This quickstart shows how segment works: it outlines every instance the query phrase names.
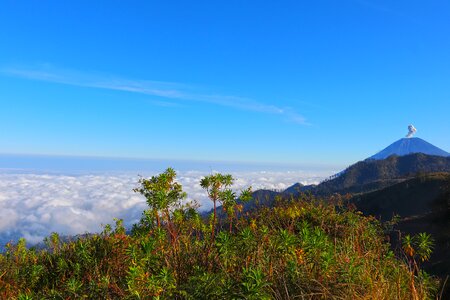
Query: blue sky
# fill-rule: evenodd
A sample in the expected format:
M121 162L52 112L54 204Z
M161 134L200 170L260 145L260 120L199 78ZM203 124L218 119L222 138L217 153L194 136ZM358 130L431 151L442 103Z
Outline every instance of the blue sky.
M222 161L327 164L345 165L369 156L407 134L407 125L413 123L418 130L418 136L446 150L450 151L450 4L446 1L374 1L369 0L315 1L114 1L20 1L2 0L0 14L0 153L64 155Z

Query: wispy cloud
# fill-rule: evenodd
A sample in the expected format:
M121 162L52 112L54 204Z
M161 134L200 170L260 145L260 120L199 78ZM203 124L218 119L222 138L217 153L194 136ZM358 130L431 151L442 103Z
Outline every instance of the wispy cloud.
M143 94L168 99L174 101L187 101L200 102L229 107L241 110L276 115L296 124L309 125L306 119L292 108L278 106L260 102L250 98L220 94L211 92L202 92L197 88L193 86L184 84L168 82L144 80L132 80L104 74L82 72L76 71L59 69L46 65L37 67L12 67L0 69L0 73L5 75L29 79L83 87L96 88ZM161 101L157 101L156 105L162 103L166 106L173 106L178 104Z

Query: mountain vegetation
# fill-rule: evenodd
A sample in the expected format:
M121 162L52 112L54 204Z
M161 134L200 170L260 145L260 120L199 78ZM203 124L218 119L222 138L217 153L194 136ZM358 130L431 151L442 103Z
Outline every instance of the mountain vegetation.
M428 174L423 174L383 189L368 193L355 195L350 201L366 214L380 217L383 221L391 219L393 215L398 215L404 218L433 213L442 213L447 211L450 207L447 206L448 196L450 192L449 188L450 182L450 173L432 173Z
M378 191L354 196L350 201L355 204L357 208L365 214L376 216L384 220L388 220L397 214L398 221L397 228L401 233L417 234L423 231L430 233L435 238L435 245L432 257L424 266L431 273L444 277L450 274L450 245L448 241L450 240L450 173L436 173L423 175L417 177Z
M116 220L115 226L106 225L102 233L85 236L64 243L56 232L46 239L46 250L27 249L25 239L8 244L4 253L0 255L0 299L7 299L271 299L434 299L439 296L438 280L423 271L421 265L429 259L434 243L432 237L425 233L405 236L400 245L394 250L385 238L393 223L381 223L375 218L366 216L344 205L342 199L336 198L334 202L323 202L311 195L276 199L271 207L261 206L244 213L242 204L231 188L234 180L230 175L215 174L202 179L201 184L216 208L206 220L197 212L195 204L182 201L186 195L176 180L176 174L171 168L165 172L149 179L141 178L135 191L143 195L147 201L148 209L144 211L140 222L127 234L121 220ZM247 201L251 192L247 188L239 196Z

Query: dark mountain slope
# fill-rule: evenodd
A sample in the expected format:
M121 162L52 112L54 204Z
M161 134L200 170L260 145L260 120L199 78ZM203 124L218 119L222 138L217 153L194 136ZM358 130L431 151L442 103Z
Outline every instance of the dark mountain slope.
M355 196L349 201L365 214L379 217L383 220L391 219L394 214L400 215L400 221L397 227L403 234L416 234L422 232L426 232L432 235L435 240L435 247L429 263L425 264L425 269L432 274L438 275L444 278L450 274L450 173L441 173L420 176L378 191Z
M384 189L368 193L356 195L352 198L351 202L355 204L357 208L366 214L373 215L379 217L385 221L391 219L394 214L398 214L403 218L409 218L441 211L447 209L442 202L443 195L448 192L448 185L450 181L450 173L436 173L416 177L391 186Z

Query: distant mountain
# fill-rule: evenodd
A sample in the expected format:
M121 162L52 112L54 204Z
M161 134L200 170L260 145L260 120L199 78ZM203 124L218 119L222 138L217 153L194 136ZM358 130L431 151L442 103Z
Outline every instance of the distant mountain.
M338 192L341 193L355 193L366 192L386 187L408 178L415 176L419 173L426 174L424 173L450 172L450 156L445 157L428 155L420 153L416 153L403 156L391 156L386 159L380 160L367 160L359 162L349 167L339 176L324 182L315 187L312 191L314 194L325 195Z
M277 197L287 197L296 196L303 193L308 193L325 198L335 193L343 194L360 194L380 190L423 174L443 172L450 172L450 157L434 156L419 153L402 156L392 156L383 160L369 160L361 161L351 166L332 179L323 182L318 185L304 185L297 183L288 188L282 192L277 192L269 190L258 190L253 193L253 201L244 204L244 210L247 211L258 205L272 206L273 201Z
M383 160L369 160L361 161L351 166L332 179L325 181L318 185L312 185L304 186L300 184L295 184L284 191L281 195L286 194L291 195L295 195L306 192L321 196L327 196L336 193L344 194L349 193L363 193L373 191L387 187L413 177L419 174L423 174L441 172L450 172L450 157L434 156L418 153L402 156L391 156Z
M368 159L358 162L318 185L304 185L297 183L289 187L284 192L278 192L263 190L256 191L253 195L254 199L258 199L260 204L270 204L276 196L295 196L301 193L309 193L319 196L328 196L334 193L347 194L364 193L385 188L411 178L419 174L423 174L441 172L450 172L450 153L447 152L431 144L422 139L410 137L401 139L397 141L378 153ZM254 203L249 203L245 206L249 208L254 207Z
M304 185L300 183L296 183L285 190L282 192L285 194L294 194L300 192L304 192L302 193L313 191L317 185Z
M346 194L358 194L371 192L383 189L420 175L442 172L450 172L450 153L443 150L419 138L402 138L368 159L358 162L318 185L305 185L297 183L280 192L269 190L258 190L253 193L253 201L244 204L244 211L248 211L256 206L261 205L271 206L276 197L287 197L296 196L302 193L309 193L316 196L327 197L335 193Z
M402 156L415 153L421 153L429 155L441 156L446 157L450 156L450 153L447 152L433 145L422 139L418 138L402 138L376 154L369 158L370 159L378 160L385 159L393 155Z

